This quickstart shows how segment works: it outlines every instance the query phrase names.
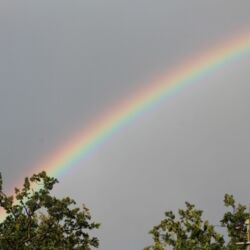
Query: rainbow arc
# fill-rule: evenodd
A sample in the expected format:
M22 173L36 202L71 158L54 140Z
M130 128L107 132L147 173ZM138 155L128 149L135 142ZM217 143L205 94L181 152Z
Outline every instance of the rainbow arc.
M44 170L50 175L56 177L62 175L91 155L93 151L103 144L112 136L137 117L153 107L157 106L162 101L175 94L191 84L196 82L218 70L227 64L238 60L242 57L250 54L250 33L245 33L231 40L227 40L213 48L192 58L191 60L180 66L177 66L173 71L168 72L158 79L148 84L131 97L125 99L113 109L100 117L88 127L83 129L77 136L54 152L43 162L37 165L32 171L36 172ZM4 217L0 214L0 219Z

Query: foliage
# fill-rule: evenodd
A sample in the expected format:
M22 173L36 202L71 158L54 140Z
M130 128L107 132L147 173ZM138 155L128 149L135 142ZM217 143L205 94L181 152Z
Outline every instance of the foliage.
M247 229L245 223L246 219L249 218L249 214L246 210L246 207L240 204L236 204L233 196L226 194L224 198L224 204L228 211L226 211L221 221L221 226L226 228L228 233L228 240L226 241L224 236L216 231L214 226L210 224L206 219L205 222L202 218L203 211L196 209L194 205L187 202L185 209L179 209L177 216L171 211L167 211L165 214L165 218L161 221L159 225L155 226L150 232L153 238L154 244L143 249L146 250L164 250L170 247L169 249L178 250L202 250L200 249L209 250L226 250L245 249L244 245L239 246L235 243L240 242L245 242L247 238Z
M0 208L4 209L6 213L6 218L0 224L0 249L7 250L65 250L69 249L76 250L89 250L93 247L98 247L99 243L98 238L90 236L90 231L99 228L99 224L92 222L90 212L84 205L80 208L76 207L76 202L72 199L68 197L59 199L51 195L51 191L58 180L48 176L45 171L25 179L22 189L15 188L15 196L8 196L3 193L2 184L2 178L0 173ZM167 249L180 250L236 250L245 249L245 245L237 245L237 243L247 241L247 227L245 223L250 215L245 206L241 204L236 204L233 195L226 194L224 198L224 203L226 210L220 222L222 227L226 228L228 236L226 237L217 231L215 227L206 220L203 220L203 211L196 208L196 206L186 201L184 209L179 209L177 215L172 211L167 211L163 220L150 231L153 238L153 244L143 249L146 250L163 250Z
M238 249L245 249L245 246L241 247L237 246L236 243L239 242L245 242L247 238L247 228L245 223L246 221L249 217L249 213L247 210L246 206L239 204L236 205L235 201L233 196L231 195L226 194L224 198L224 205L230 209L226 212L223 217L221 221L221 225L227 228L227 230L229 241L227 245L227 249L233 250Z
M8 196L2 192L2 178L0 174L0 206L6 211L6 218L0 225L0 249L37 250L54 250L67 249L88 250L92 247L98 247L99 243L97 238L89 236L90 230L97 229L99 225L91 221L91 216L89 210L83 205L82 209L75 206L76 202L72 199L68 197L59 199L51 195L54 184L58 183L57 179L47 176L46 171L41 173L35 174L30 178L26 178L24 183L22 189L15 189L15 196Z

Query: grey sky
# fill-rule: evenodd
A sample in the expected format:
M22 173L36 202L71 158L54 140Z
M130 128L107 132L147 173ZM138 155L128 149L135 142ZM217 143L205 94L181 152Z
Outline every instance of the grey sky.
M1 53L0 62L0 148L1 170L9 190L16 181L31 173L34 166L83 128L93 119L115 105L152 79L162 74L226 37L233 36L242 30L250 30L249 1L154 1L150 0L132 1L53 1L49 0L37 1L8 1L0 1L0 49ZM206 209L206 214L212 221L216 221L222 211L222 199L225 192L234 193L239 201L250 203L246 185L249 177L250 120L249 116L250 100L249 74L250 56L225 67L166 101L152 112L138 119L104 145L89 159L62 177L56 191L57 195L70 195L91 208L94 218L103 223L99 233L101 241L100 249L107 250L142 249L150 240L147 231L162 218L164 211L182 206L185 200L189 200Z

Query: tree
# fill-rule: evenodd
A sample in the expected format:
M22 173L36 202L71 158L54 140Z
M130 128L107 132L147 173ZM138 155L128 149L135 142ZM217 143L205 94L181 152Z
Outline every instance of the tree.
M225 213L221 221L221 226L226 227L227 229L228 236L229 240L227 245L227 249L233 250L238 249L245 249L245 246L241 247L237 246L236 243L241 242L245 242L247 239L247 228L245 223L247 219L249 219L250 213L249 215L249 211L247 211L247 207L241 204L236 204L234 197L231 195L226 194L224 197L224 204L229 210L225 212Z
M246 210L246 206L240 204L236 204L233 196L226 194L224 198L224 204L227 209L221 221L220 220L221 226L227 228L228 240L226 241L224 236L216 231L214 226L210 224L206 219L205 222L202 218L203 211L196 209L194 205L187 202L185 209L179 209L177 216L171 211L167 211L165 214L165 218L161 221L159 225L153 227L150 233L152 235L154 244L143 249L145 250L164 250L168 248L175 250L202 250L200 249L209 250L226 250L245 249L244 245L239 246L235 243L241 242L245 242L247 238L247 229L244 222L249 218L249 214Z
M9 250L9 249L28 250L32 249L41 250L63 250L67 249L88 250L92 247L98 247L99 243L97 237L90 237L90 230L99 228L99 224L92 222L90 212L84 205L80 208L76 207L76 202L72 199L68 197L59 199L51 195L54 184L58 183L57 179L47 176L46 172L42 172L38 174L34 174L31 178L25 178L22 189L15 188L15 196L8 196L2 192L2 178L0 174L0 207L4 209L6 213L6 218L0 225L0 249Z

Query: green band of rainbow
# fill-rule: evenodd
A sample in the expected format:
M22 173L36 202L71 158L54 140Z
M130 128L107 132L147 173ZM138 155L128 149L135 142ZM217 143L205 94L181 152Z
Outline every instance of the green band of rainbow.
M105 114L87 128L86 128L67 144L62 147L51 155L47 160L37 166L33 171L35 172L45 170L50 176L57 176L61 175L66 171L77 165L84 159L90 155L98 146L104 143L108 138L134 119L149 109L156 106L163 100L179 91L185 87L201 79L222 67L224 65L234 61L250 53L250 36L247 32L236 38L222 43L218 46L200 55L193 58L188 62L181 66L175 68L172 72L168 72L165 76L149 84L131 97L126 99L109 112ZM0 212L0 218L3 217Z

